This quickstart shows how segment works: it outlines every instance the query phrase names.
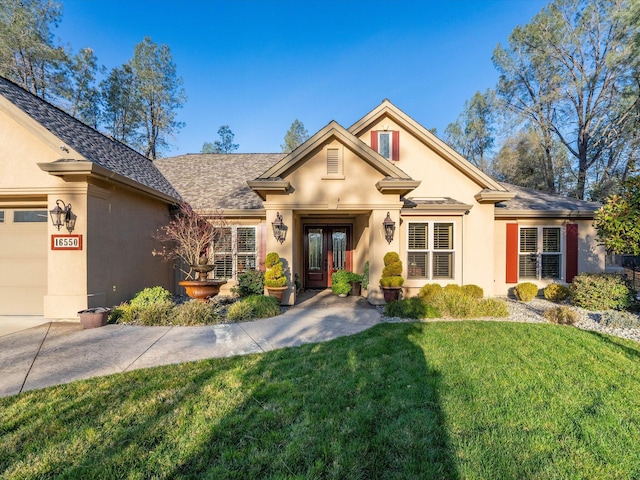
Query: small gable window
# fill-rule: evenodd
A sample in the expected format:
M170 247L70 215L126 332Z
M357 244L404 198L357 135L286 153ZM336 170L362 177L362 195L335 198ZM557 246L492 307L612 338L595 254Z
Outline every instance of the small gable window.
M399 131L381 130L383 131L371 131L371 147L381 155L389 160L398 161L399 159Z

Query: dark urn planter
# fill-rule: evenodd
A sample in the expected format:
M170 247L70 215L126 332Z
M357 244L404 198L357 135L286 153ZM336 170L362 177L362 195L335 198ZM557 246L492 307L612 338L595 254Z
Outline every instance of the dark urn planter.
M400 300L399 299L402 291L402 287L381 287L383 291L385 302L390 303L388 302Z
M353 296L361 296L362 285L362 281L351 281L353 282L349 282L351 286L351 290L350 295Z
M112 311L108 308L100 307L83 310L78 312L83 329L88 329L101 327L106 325L110 311Z
M228 282L225 280L217 280L188 280L180 281L179 285L184 287L188 296L199 301L205 301L209 298L215 296L219 293L221 286Z

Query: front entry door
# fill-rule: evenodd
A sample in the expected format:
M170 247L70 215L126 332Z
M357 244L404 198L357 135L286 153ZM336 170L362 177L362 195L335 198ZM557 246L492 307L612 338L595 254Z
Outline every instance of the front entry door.
M339 269L351 270L351 248L350 244L351 238L350 226L320 225L307 225L304 230L305 254L305 288L325 288L331 286L331 274Z

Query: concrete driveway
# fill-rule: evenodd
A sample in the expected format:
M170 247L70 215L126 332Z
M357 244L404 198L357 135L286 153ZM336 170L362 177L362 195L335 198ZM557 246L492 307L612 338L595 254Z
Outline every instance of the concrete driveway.
M205 359L264 352L275 349L325 341L361 332L380 322L380 313L361 298L340 299L329 291L323 291L317 294L306 294L302 302L277 317L242 323L195 327L149 327L118 325L108 325L100 328L83 330L79 323L49 322L42 317L0 317L0 396L14 395L26 391L88 378L155 366Z

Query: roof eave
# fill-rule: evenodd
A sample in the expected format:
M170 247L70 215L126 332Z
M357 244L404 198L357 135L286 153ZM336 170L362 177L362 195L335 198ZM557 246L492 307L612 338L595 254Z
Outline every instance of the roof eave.
M256 180L250 180L245 183L264 201L266 200L266 194L288 194L291 186L289 181L279 179L275 180L258 179Z
M487 203L496 203L513 199L516 195L516 193L506 191L484 190L473 196L480 204Z
M524 209L516 210L502 209L498 208L495 212L495 218L498 219L521 218L561 218L584 219L593 219L595 216L595 211L591 210L540 210Z
M465 214L468 214L473 207L473 205L463 204L424 204L413 207L406 207L401 209L401 215L452 215L457 216Z
M72 160L64 159L53 162L45 163L38 163L39 168L51 175L63 178L71 176L85 176L108 181L142 193L170 204L176 204L182 200L167 194L103 167L87 160Z
M409 179L382 179L376 183L376 187L380 193L385 194L398 194L403 196L412 191L420 185L421 181L417 180Z

